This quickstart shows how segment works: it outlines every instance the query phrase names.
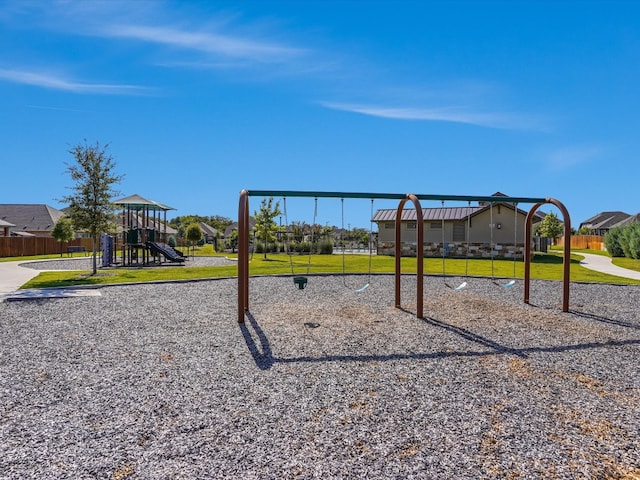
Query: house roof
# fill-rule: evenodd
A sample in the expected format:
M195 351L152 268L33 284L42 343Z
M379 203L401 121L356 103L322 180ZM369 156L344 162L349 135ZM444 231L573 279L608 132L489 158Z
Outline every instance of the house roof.
M175 208L145 198L137 194L134 194L127 197L122 198L113 202L115 205L119 205L134 208L139 208L148 207L154 210L168 211L169 210L175 210Z
M632 223L636 223L640 222L640 213L636 213L635 215L631 215L625 219L624 219L612 226L615 227L622 227L628 225Z
M58 220L65 215L62 211L56 209L45 204L0 204L0 220L14 224L13 232L20 231L41 231L39 232L51 231Z
M204 222L199 222L200 227L203 232L206 236L217 236L218 233L217 230Z
M422 208L423 216L425 221L443 220L454 221L465 219L477 211L485 208L482 207L445 207L441 208ZM374 222L395 221L397 212L397 209L381 209L376 211L372 220ZM402 212L401 221L417 221L416 209L404 209Z
M238 222L234 222L226 227L224 233L224 237L227 238L231 235L234 230L239 230ZM256 223L255 219L251 216L249 219L249 230L253 229Z
M15 227L16 225L1 219L0 220L0 227Z
M422 209L424 221L460 221L465 220L470 216L472 217L480 213L491 209L491 203L483 206L461 207L446 207L424 208ZM376 211L372 220L374 222L395 221L396 217L397 209L381 209ZM417 221L416 209L404 209L402 212L401 221ZM545 214L541 212L536 212L535 215L539 220L544 218ZM513 205L509 203L500 203L508 208L513 209ZM528 214L525 210L518 209L519 213L525 216Z
M609 229L630 217L630 215L624 212L618 211L613 211L611 212L602 212L586 220L580 224L580 228L585 227L595 230L598 229Z
M34 237L37 235L24 231L11 231L10 234L11 236L18 237Z

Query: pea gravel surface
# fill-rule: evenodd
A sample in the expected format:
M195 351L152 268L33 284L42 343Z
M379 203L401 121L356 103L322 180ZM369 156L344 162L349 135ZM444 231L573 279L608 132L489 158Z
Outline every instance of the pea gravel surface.
M402 278L402 309L394 308L394 276L373 276L370 288L357 293L368 277L310 276L307 288L298 290L290 277L253 277L250 282L250 311L244 324L237 324L236 279L103 287L102 296L0 303L0 478L108 479L433 478L595 478L640 479L640 286L571 284L571 313L560 313L561 283L533 281L530 306L522 303L522 282L507 290L487 279L470 278L468 288L456 293L435 276L425 278L425 319L415 318L415 276ZM447 279L454 286L464 279Z

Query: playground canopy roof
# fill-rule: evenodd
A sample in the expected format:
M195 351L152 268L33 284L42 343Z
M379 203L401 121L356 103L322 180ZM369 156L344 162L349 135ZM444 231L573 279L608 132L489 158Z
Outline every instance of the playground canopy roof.
M147 199L137 194L134 194L127 197L114 201L113 204L133 208L143 208L147 207L153 210L158 210L162 211L175 210L175 208Z

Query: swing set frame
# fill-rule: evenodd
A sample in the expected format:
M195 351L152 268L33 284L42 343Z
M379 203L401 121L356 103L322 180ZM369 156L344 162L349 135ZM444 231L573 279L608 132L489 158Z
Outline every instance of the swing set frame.
M401 222L402 212L407 201L411 201L415 207L417 219L417 244L421 247L416 249L417 262L416 271L416 318L424 318L423 302L424 292L424 219L420 200L458 201L465 202L477 201L496 202L496 196L468 196L454 195L375 193L265 190L245 190L240 191L238 211L238 323L244 323L246 315L249 310L249 219L250 215L249 204L249 197L282 197L380 199L399 200L395 222L395 308L401 308ZM561 201L551 198L529 197L505 197L499 197L499 202L506 202L522 204L534 204L528 212L525 223L524 294L523 302L529 304L530 288L530 276L532 223L535 212L544 204L552 204L560 210L563 216L565 243L563 254L563 275L562 312L569 312L570 278L570 253L571 224L569 212Z

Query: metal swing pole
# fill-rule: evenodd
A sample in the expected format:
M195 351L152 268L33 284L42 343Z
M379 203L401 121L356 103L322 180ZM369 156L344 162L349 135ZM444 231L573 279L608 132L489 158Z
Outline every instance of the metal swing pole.
M495 253L494 246L493 229L494 231L493 212L493 202L490 202L490 237L491 271L491 279L495 284L494 265L494 257Z

